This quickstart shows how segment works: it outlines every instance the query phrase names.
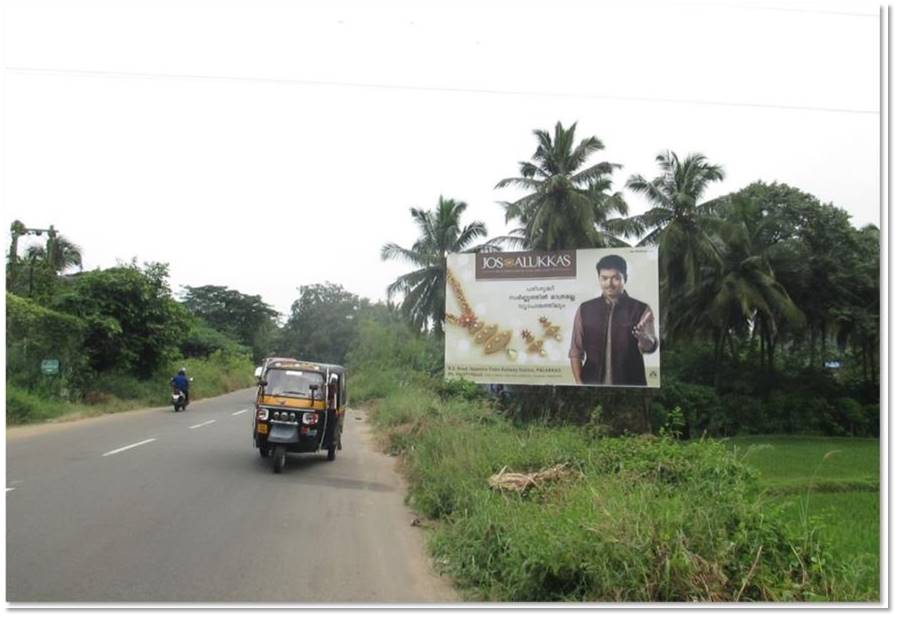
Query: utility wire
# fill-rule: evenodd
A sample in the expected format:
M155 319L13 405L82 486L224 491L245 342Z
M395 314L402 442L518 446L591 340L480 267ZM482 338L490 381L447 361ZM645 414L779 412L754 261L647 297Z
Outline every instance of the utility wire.
M747 10L760 11L770 11L826 15L856 17L872 19L879 19L879 13L872 13L817 9L809 9L794 7L778 6L727 4L711 3L699 3L692 5L703 8Z
M880 115L878 110L757 103L732 102L697 99L683 99L584 93L489 89L378 83L352 82L235 76L113 71L7 66L6 71L26 74L47 75L70 75L88 77L127 78L211 81L227 81L264 84L359 88L453 93L564 98L575 98L632 102L661 103L786 110L791 111L810 111L830 113L844 113L868 115Z

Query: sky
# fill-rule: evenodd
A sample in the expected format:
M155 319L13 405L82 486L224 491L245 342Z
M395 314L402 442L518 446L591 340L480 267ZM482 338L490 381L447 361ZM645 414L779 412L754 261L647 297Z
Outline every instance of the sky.
M535 130L577 122L576 137L598 136L606 148L590 160L622 164L613 177L635 215L648 209L644 199L622 187L629 175L657 176L654 158L660 151L699 152L725 168L726 178L708 191L707 198L735 191L756 180L785 182L848 211L855 225L879 224L880 28L878 5L865 2L628 2L362 2L78 0L6 0L3 13L2 146L0 166L5 230L15 218L34 228L54 227L82 248L85 269L113 267L118 262L168 262L171 287L221 285L260 297L286 316L302 285L330 281L371 300L385 299L387 285L411 266L379 259L384 242L409 247L418 236L408 208L434 208L440 195L468 203L463 222L483 221L492 237L509 232L499 203L522 195L515 190L493 188L536 151Z

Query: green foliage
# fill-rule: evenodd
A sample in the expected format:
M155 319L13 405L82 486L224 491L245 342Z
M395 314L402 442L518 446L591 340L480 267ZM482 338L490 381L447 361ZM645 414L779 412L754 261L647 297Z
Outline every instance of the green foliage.
M673 378L664 378L659 396L655 399L654 408L655 413L661 416L661 425L669 421L664 415L670 415L665 410L679 409L684 423L683 432L685 437L699 437L704 434L717 435L725 434L732 430L729 420L729 415L715 389L709 386L682 382Z
M710 163L703 154L689 154L683 161L672 150L657 154L655 159L662 173L650 182L640 175L631 176L626 183L627 188L647 197L653 207L643 214L631 218L640 230L648 232L638 245L658 245L662 304L672 309L665 300L674 300L675 296L695 290L704 268L714 269L719 264L719 255L707 228L712 224L716 202L700 202L711 183L723 180L725 175L721 166ZM675 311L664 311L664 317L675 315Z
M466 203L440 197L437 206L432 212L411 207L411 215L419 229L420 235L409 250L390 242L382 246L381 255L382 260L395 259L405 260L417 269L401 276L387 288L388 299L392 300L397 294L402 294L401 312L417 331L427 331L431 326L437 334L442 334L445 315L446 254L469 251L492 250L491 242L472 247L474 241L488 233L483 222L475 221L461 228L461 216L467 207Z
M71 402L64 397L32 388L24 388L8 382L6 400L8 424L23 424L40 422L63 417L74 418L146 407L168 406L170 393L169 378L182 366L186 367L190 376L194 378L191 395L194 400L218 395L254 385L253 364L248 355L237 355L218 351L205 358L176 359L149 378L140 379L131 374L115 371L102 372L94 375L90 383L85 385L84 396L77 402Z
M167 284L167 266L163 264L147 264L144 269L131 265L84 273L75 277L53 300L53 308L76 316L87 323L85 346L90 365L96 371L120 370L142 377L149 377L177 353L178 344L183 340L188 328L188 315L185 309L172 299Z
M206 285L197 287L185 286L184 305L194 315L200 318L214 330L252 349L253 357L258 360L267 355L276 325L275 320L278 313L257 295L247 295L223 286Z
M709 386L706 368L713 354L710 347L701 343L681 344L665 354L662 387L653 397L652 424L655 428L664 425L668 411L679 406L686 419L685 435L693 438L704 435L722 436L749 433L759 434L784 433L867 436L877 435L879 424L879 407L876 393L868 393L862 382L842 381L829 371L804 368L802 363L789 356L774 380L762 379L763 370L749 354L736 366L727 366L720 371L721 381L718 387Z
M457 398L468 401L482 400L486 400L489 396L486 390L480 385L464 379L452 379L452 380L437 381L436 390L440 397L444 399Z
M160 378L165 378L161 385L166 395L170 392L168 385L170 379L180 367L186 368L188 377L192 377L194 381L191 385L191 398L205 398L256 385L253 374L254 364L249 354L235 354L219 350L212 353L206 358L177 359L168 363L166 372L160 374Z
M431 337L420 336L405 322L397 312L383 305L377 305L365 311L361 316L357 337L347 358L348 365L358 370L366 367L379 368L394 368L421 372L431 375L442 374L443 350L441 341Z
M29 300L6 293L6 346L7 384L15 383L23 387L47 393L61 394L64 390L77 389L85 379L86 365L82 352L86 328L85 322L73 316L44 308ZM43 359L58 359L60 363L60 374L56 376L41 375L40 364Z
M17 295L28 298L41 304L47 303L53 296L58 285L57 274L50 263L44 259L40 250L29 250L24 257L17 260L15 280L8 286L8 291ZM30 247L36 249L40 247Z
M760 474L759 482L771 506L781 504L784 522L798 533L808 535L808 527L817 528L819 540L827 546L835 557L837 575L831 579L832 595L838 598L875 601L879 598L880 526L879 490L880 443L873 439L825 438L774 436L732 438L730 445L742 460L757 468Z
M499 601L589 601L788 600L828 597L828 570L822 549L791 532L754 497L757 476L733 453L717 441L679 442L668 438L636 437L597 439L574 427L533 426L516 428L498 416L488 402L441 396L430 388L420 385L396 389L377 404L373 419L393 452L405 453L413 506L428 517L439 519L431 544L437 563L478 598ZM487 478L503 469L519 472L537 471L561 463L581 474L568 481L538 487L522 495L491 491Z
M357 331L360 312L369 305L369 301L347 291L342 286L327 282L323 284L314 284L300 287L300 297L292 304L290 316L281 333L281 337L277 351L281 354L291 357L329 363L344 364L348 352L351 347Z
M628 246L621 236L636 232L640 229L623 218L628 212L628 207L620 192L611 193L612 173L621 165L605 162L594 163L586 166L587 158L603 149L605 145L596 137L590 136L575 144L576 123L565 129L559 121L555 126L553 135L544 130L534 130L538 145L531 161L519 163L520 177L502 179L495 188L515 186L529 193L513 202L500 202L505 210L506 222L514 221L521 226L502 240L522 245L528 249L548 251L593 247Z
M384 397L395 388L428 381L431 376L442 375L442 347L436 339L421 336L414 332L398 313L383 305L375 305L364 310L359 320L357 335L346 359L347 366L353 371L351 381L352 397L355 402Z
M56 417L69 409L67 402L37 393L7 381L6 388L6 420L9 425L31 422L39 422Z
M200 318L194 318L191 322L186 336L180 343L179 348L182 355L189 358L206 357L217 351L245 355L252 355L252 349L239 343L229 336L211 327Z

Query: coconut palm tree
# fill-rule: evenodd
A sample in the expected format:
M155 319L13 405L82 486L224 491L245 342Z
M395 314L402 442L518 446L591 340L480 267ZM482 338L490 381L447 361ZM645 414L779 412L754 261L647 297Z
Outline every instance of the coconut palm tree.
M708 162L703 154L689 154L683 162L672 150L658 154L656 159L662 174L650 181L639 175L630 176L625 187L647 197L653 206L643 214L632 217L631 222L646 234L638 245L659 245L660 272L662 281L669 290L685 285L689 289L695 288L702 264L719 266L721 260L705 228L720 203L716 200L700 204L701 199L710 184L725 178L722 167Z
M411 215L419 228L420 236L409 249L390 242L381 248L381 260L403 259L417 268L397 278L387 289L387 297L389 301L401 293L403 297L400 310L417 329L426 331L431 327L438 335L442 335L445 306L446 258L449 253L489 250L496 250L495 242L491 241L475 246L472 242L488 234L483 222L475 221L462 228L460 218L467 207L466 203L440 196L436 208L430 211L414 208L410 209Z
M81 247L58 233L51 241L48 241L49 259L50 266L58 273L63 273L70 268L77 266L80 270L82 267L82 252Z
M723 218L708 222L720 261L719 269L705 267L699 286L686 295L678 314L674 315L670 325L673 330L692 332L711 329L716 339L716 368L721 365L726 343L733 334L745 334L752 332L759 335L761 343L761 356L769 373L773 370L774 352L782 327L801 328L805 323L804 315L775 276L769 257L769 247L764 244L770 226L778 224L772 217L762 213L757 203L737 195L724 201L719 210Z
M35 245L29 246L26 251L26 260L33 264L37 261L45 261L56 273L62 273L74 266L82 268L82 256L80 247L60 234L56 234L55 238L49 238L45 247ZM49 259L46 258L49 250Z
M528 194L514 202L500 202L505 209L506 222L516 221L519 225L508 236L500 237L502 241L535 250L549 250L628 245L619 237L636 230L625 218L628 213L628 207L620 192L611 193L611 174L621 165L605 162L600 162L583 168L590 156L604 148L603 143L595 136L588 137L575 144L576 122L566 130L559 121L555 127L553 136L544 130L535 130L538 146L530 161L519 162L520 176L503 179L496 185L497 189L513 186L527 190Z

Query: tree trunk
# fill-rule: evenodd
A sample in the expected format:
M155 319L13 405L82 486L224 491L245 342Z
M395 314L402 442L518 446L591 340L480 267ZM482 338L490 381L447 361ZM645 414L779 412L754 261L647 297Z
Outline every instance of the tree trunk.
M725 341L725 335L726 331L725 329L721 329L716 345L715 353L714 372L714 387L719 390L721 374L721 367Z
M867 341L863 339L860 346L861 359L862 363L863 376L863 380L864 384L868 385L869 383L868 369L867 356Z
M810 333L810 347L809 368L815 368L816 364L816 329L813 323L811 321L809 325Z
M760 356L760 368L762 372L765 367L765 321L761 318L758 325L759 334ZM754 334L752 332L752 339Z

